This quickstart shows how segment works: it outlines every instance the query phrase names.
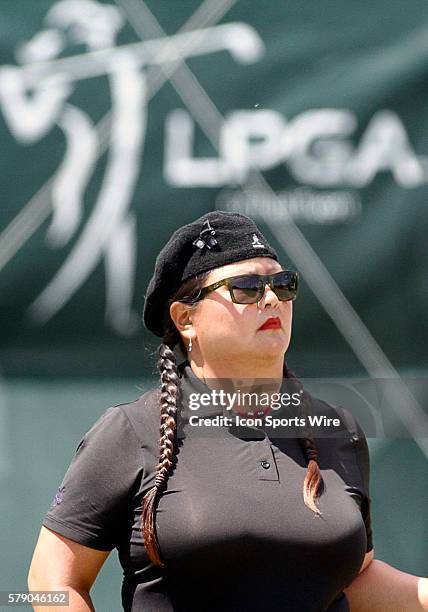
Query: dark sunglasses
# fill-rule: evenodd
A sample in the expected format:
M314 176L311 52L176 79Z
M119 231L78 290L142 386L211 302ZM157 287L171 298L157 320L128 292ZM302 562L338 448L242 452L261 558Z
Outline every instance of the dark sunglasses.
M265 275L249 274L226 278L201 289L200 293L197 300L203 299L206 295L224 285L228 288L232 302L240 304L251 304L259 302L262 298L267 284L276 295L280 301L290 301L295 299L297 295L299 282L299 276L297 272L285 270L271 275Z

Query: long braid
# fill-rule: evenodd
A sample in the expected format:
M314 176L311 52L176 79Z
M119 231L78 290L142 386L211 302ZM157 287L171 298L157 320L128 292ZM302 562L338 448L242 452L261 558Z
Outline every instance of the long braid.
M175 354L172 350L178 343L185 354L186 348L182 339L169 314L169 305L174 301L179 301L188 304L190 309L196 302L203 284L209 273L204 272L184 282L176 293L170 298L169 303L165 309L163 326L164 334L159 350L158 367L161 381L159 461L156 470L155 484L146 494L143 498L141 528L144 544L150 560L156 565L163 568L165 565L161 558L159 543L156 535L155 518L157 504L166 487L167 481L173 470L174 446L177 424L177 406L180 390L180 381Z
M177 405L180 387L176 358L172 349L178 341L178 331L174 328L165 333L162 343L159 347L159 355L158 368L160 372L161 384L160 409L160 424L159 459L156 471L155 484L143 498L142 521L141 527L145 546L149 557L154 564L160 567L166 566L161 559L159 543L156 535L155 518L156 509L160 496L164 491L173 467Z
M302 431L304 435L298 438L308 460L308 466L303 485L303 497L305 505L315 513L321 515L322 513L316 505L316 499L322 494L324 483L318 463L318 453L314 439L310 428L304 427ZM301 415L305 420L306 424L308 421L307 417L310 412L310 406L312 401L310 395L305 391L301 382L292 370L286 368L286 376L293 381L296 385L301 398L300 407L301 405Z

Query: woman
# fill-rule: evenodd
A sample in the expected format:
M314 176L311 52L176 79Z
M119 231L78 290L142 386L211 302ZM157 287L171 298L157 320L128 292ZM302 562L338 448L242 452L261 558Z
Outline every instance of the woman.
M374 561L370 515L368 450L363 431L348 412L311 397L283 361L290 342L293 301L297 293L298 275L281 267L276 254L254 223L243 215L217 211L177 230L160 254L145 298L144 321L147 328L162 339L158 355L162 389L149 391L134 402L108 409L80 442L73 461L44 520L29 573L29 589L69 589L71 610L93 610L89 592L109 552L116 546L124 573L122 596L124 610L141 611L199 610L376 611L428 610L428 580L405 574L380 561ZM315 438L308 426L309 413L339 418L338 435ZM268 396L268 404L249 406L248 398L237 394L241 386ZM282 428L281 435L267 423L273 415L294 426ZM290 398L274 412L273 396ZM173 348L181 349L188 359L178 364Z

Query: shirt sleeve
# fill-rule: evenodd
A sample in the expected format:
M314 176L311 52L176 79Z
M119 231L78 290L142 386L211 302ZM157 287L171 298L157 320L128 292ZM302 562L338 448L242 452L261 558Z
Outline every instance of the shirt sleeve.
M74 541L98 550L111 550L115 547L126 516L126 508L133 490L143 473L141 444L125 412L118 406L114 406L105 412L79 442L73 459L43 521L44 526Z

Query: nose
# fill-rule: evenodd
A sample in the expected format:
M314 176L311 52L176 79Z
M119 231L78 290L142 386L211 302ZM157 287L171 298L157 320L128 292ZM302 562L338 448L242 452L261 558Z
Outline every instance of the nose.
M279 300L275 292L271 288L268 283L267 285L266 283L264 293L262 297L258 303L258 307L260 310L267 307L278 307L279 303Z

